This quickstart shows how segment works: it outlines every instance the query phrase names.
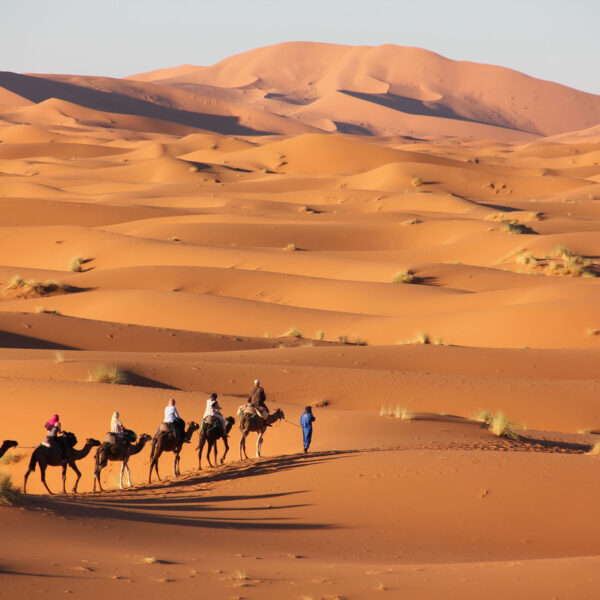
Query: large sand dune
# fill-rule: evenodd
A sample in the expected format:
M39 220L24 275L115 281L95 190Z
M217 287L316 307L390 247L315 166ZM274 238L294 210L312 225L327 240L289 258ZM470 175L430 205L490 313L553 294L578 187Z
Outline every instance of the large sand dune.
M498 67L452 61L421 49L386 46L375 48L296 43L254 50L209 67L182 66L119 80L88 76L0 74L0 369L4 414L1 438L20 442L0 466L20 488L32 449L42 440L45 419L56 411L82 447L87 438L103 439L114 409L135 432L154 434L168 398L175 397L184 419L201 421L208 393L218 391L225 415L235 415L257 376L264 382L270 408L281 408L287 418L266 431L262 459L239 461L239 429L234 425L226 464L197 471L197 433L182 452L182 477L171 478L172 454L161 457L162 482L147 485L149 447L130 459L134 488L119 491L119 465L111 463L101 475L108 493L92 495L93 453L81 460L80 495L48 497L34 471L21 509L0 506L0 596L177 597L316 599L401 598L595 598L600 549L595 523L598 457L586 454L600 431L598 361L600 357L600 98ZM520 440L495 436L473 416L482 411L502 411L517 424ZM304 455L298 421L306 404L312 404L317 418L312 451ZM128 378L125 386L94 382L99 368L114 366ZM61 468L48 468L49 488L60 491Z

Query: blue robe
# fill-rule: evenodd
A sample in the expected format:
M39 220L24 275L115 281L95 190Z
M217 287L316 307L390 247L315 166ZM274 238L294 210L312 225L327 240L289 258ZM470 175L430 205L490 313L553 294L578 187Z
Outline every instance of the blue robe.
M309 448L312 438L312 422L316 421L313 414L308 412L304 412L301 416L300 422L303 432L303 438L304 448L307 449Z

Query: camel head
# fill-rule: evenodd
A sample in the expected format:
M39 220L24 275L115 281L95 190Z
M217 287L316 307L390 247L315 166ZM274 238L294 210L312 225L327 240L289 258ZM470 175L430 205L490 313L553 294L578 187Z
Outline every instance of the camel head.
M234 424L235 422L235 418L231 416L230 416L225 419L226 423L226 431L228 434Z
M194 432L200 428L200 425L197 423L193 421L190 421L188 424L188 430L187 430L190 434Z
M285 420L285 416L283 411L282 410L278 408L274 413L274 416L277 416L279 419L284 420Z
M141 434L140 439L139 437L140 442L146 443L150 441L152 438L153 437L148 434L144 433L145 434Z
M101 442L95 439L91 438L87 438L85 442L85 446L96 447L101 445Z
M4 446L6 450L13 448L18 446L18 442L13 440L5 440L2 445L3 446Z

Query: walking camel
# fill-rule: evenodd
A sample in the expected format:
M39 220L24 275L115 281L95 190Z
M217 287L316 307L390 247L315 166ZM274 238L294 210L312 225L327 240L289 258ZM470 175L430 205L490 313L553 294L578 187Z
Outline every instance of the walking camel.
M257 458L260 458L263 439L267 426L279 420L285 420L284 412L280 409L276 409L275 412L270 415L267 420L257 415L248 415L242 414L240 422L240 428L242 435L240 443L240 460L243 460L242 451L246 459L249 459L246 450L246 438L249 432L257 432L258 436L256 448L256 452Z
M77 442L77 437L72 433L66 432L62 434L62 439L59 443L63 443L65 450L64 455L56 448L51 448L41 444L33 451L30 461L29 466L24 478L24 484L23 489L26 494L27 480L31 472L35 470L36 464L40 466L41 480L49 494L53 495L46 482L45 478L45 474L47 466L62 466L62 480L63 494L66 493L65 485L67 464L76 474L76 479L72 492L77 494L77 487L82 474L76 466L76 461L83 459L88 455L92 447L100 446L100 442L92 438L86 439L85 445L79 450L74 448Z
M199 464L198 469L201 470L201 456L204 445L207 441L208 447L206 456L210 466L213 467L210 458L211 451L214 447L214 456L215 466L217 463L217 443L218 439L222 438L225 445L225 450L219 464L223 464L229 449L227 436L223 434L221 423L219 420L211 416L204 418L200 431L200 440L197 448ZM226 418L226 433L228 434L236 420L232 416Z
M173 430L165 433L156 435L152 440L152 445L150 459L150 466L148 483L151 483L152 473L155 469L158 480L161 481L158 469L158 462L160 455L164 452L175 452L173 469L173 473L175 477L180 475L179 465L180 461L180 455L184 442L189 442L193 434L200 427L195 421L189 421L187 429L179 440L176 440Z
M7 451L11 448L19 446L17 442L13 440L4 440L1 446L0 447L0 458L2 458Z
M137 443L133 444L127 440L123 443L112 443L105 441L98 447L95 456L95 465L93 491L96 492L96 481L101 492L104 491L101 484L101 470L106 467L109 461L121 461L122 463L120 474L120 489L123 489L123 477L125 470L127 473L129 487L132 486L128 461L130 457L139 453L152 438L147 434L142 434Z

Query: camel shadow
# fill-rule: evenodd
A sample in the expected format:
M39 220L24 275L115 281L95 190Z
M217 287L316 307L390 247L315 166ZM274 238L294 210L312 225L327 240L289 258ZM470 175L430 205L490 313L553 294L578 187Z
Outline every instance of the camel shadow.
M265 504L265 501L295 497L308 491L302 490L264 494L230 495L210 495L210 489L194 489L195 486L221 481L233 481L238 479L281 472L348 457L359 452L354 450L344 451L330 451L290 455L254 460L240 461L216 468L214 473L198 472L188 473L175 480L170 480L104 495L83 494L78 496L50 498L46 496L39 497L39 502L57 514L71 518L94 518L199 528L245 530L327 530L337 527L332 524L313 522L294 522L295 517L281 515L282 510L310 507L308 503ZM150 495L169 490L168 496ZM171 497L179 492L187 495ZM237 503L224 507L224 503ZM240 517L232 516L239 511ZM214 515L224 512L226 516Z

